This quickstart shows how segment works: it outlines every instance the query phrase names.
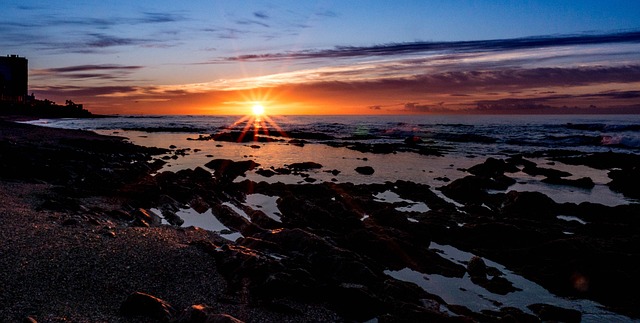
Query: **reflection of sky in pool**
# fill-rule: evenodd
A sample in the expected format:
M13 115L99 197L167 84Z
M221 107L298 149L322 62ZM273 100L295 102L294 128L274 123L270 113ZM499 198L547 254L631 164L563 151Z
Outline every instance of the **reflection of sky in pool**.
M473 283L467 273L463 278L452 278L439 275L428 275L406 268L396 271L387 270L385 273L396 279L415 283L430 293L440 296L449 304L463 305L474 311L480 311L485 309L498 310L502 307L515 307L527 312L531 313L527 306L532 304L541 303L582 311L582 322L630 322L630 318L604 310L598 303L588 300L572 300L556 296L537 284L526 279L510 271L503 266L490 260L484 259L487 266L495 267L504 274L504 277L513 283L515 287L522 290L503 295L494 294ZM431 248L441 252L442 256L455 262L465 265L474 255L447 245L440 245L436 243L431 243Z

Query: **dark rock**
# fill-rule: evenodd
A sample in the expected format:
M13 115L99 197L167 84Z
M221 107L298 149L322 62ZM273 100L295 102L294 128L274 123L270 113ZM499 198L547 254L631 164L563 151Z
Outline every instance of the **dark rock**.
M178 216L174 211L168 210L164 209L166 210L162 210L162 215L167 222L172 225L176 226L180 226L184 224L184 220Z
M206 212L210 207L208 203L201 197L197 196L195 197L189 201L189 206L197 212L197 213L202 214Z
M129 295L125 301L121 304L120 313L123 316L127 316L131 317L140 316L151 318L163 322L167 322L171 321L176 313L176 310L167 302L154 296L140 292L134 292L133 294Z
M474 255L470 260L467 266L467 272L468 272L472 282L484 288L493 293L503 295L516 291L521 289L513 287L513 284L503 277L494 276L490 279L486 278L489 271L483 259Z
M572 186L580 188L590 189L594 187L595 185L592 179L588 177L585 177L577 179L567 179L555 177L547 177L541 181L548 184Z
M549 168L545 168L534 166L536 167L530 167L526 166L521 170L525 173L532 176L536 176L540 175L551 178L558 178L571 176L572 174L567 172L553 169Z
M140 208L135 210L132 214L133 218L141 220L149 226L156 226L161 224L161 217L156 214L153 211L142 208ZM145 226L144 224L141 226Z
M628 197L633 198L640 199L640 189L638 189L638 183L640 183L640 166L636 166L628 168L612 170L608 173L608 177L613 180L607 184L613 191L619 192Z
M256 170L256 173L262 176L267 177L271 177L277 174L273 171L269 169L258 169L260 170Z
M225 159L215 159L205 164L207 168L214 170L214 175L216 178L225 180L229 181L233 181L237 177L245 174L247 171L252 170L260 165L251 160L243 161L236 162L231 160Z
M538 166L533 162L525 159L520 155L515 155L517 156L513 156L506 159L506 162L512 165L518 165L530 168L534 168Z
M555 157L553 160L572 165L583 165L598 169L611 169L615 168L626 169L631 169L640 165L640 155L635 154L608 152L596 153L585 155L579 152L572 155Z
M292 145L300 147L304 147L304 146L307 142L307 141L299 139L293 139L288 142L288 143Z
M367 288L366 286L355 284L342 284L330 292L333 296L331 299L331 306L339 312L346 316L347 318L360 321L365 321L373 318L389 310L389 305L384 302Z
M181 205L180 203L173 198L167 195L161 195L159 198L159 208L169 210L175 212L176 212L180 209Z
M204 136L200 135L196 140L210 140L232 142L242 142L246 143L251 142L281 142L285 140L281 139L272 139L274 138L258 135L252 132L238 131L231 131L229 132L224 132L215 134L208 136Z
M506 162L500 159L488 158L483 164L479 164L472 167L468 169L468 172L474 175L482 177L487 177L491 178L500 175L502 175L506 172L511 172L511 173L519 171L519 169L513 165Z
M213 309L205 305L193 305L183 310L183 311L175 322L178 323L242 323L243 321L237 319L232 316L225 314L220 314L216 313Z
M530 309L543 321L553 321L558 322L577 323L581 322L581 312L571 309L567 309L548 304L534 304L527 306Z
M294 163L287 166L290 169L296 171L304 171L314 169L319 169L323 167L321 164L313 162L301 162L299 163Z
M405 144L410 145L415 145L423 142L422 138L421 138L417 136L409 136L411 137L407 137L404 141Z
M287 136L291 138L299 139L316 140L330 140L335 139L335 137L322 133L310 132L296 131L292 131L287 133ZM277 133L273 134L276 135L280 135Z
M286 175L288 175L292 173L292 171L290 169L281 167L280 168L276 168L274 171L279 174Z
M473 257L472 257L467 265L467 271L472 278L486 278L487 274L487 267L483 259L479 257L475 256Z
M466 203L482 203L486 201L489 194L485 191L490 190L505 190L511 185L515 184L515 180L504 175L497 175L492 178L472 175L452 181L447 185L440 188L441 191L446 195L456 200L465 202Z
M364 175L370 175L374 174L375 170L370 166L359 166L361 167L356 167L355 170L357 172Z
M258 145L250 145L249 147L253 149L259 149L262 147Z
M539 244L545 241L545 235L533 229L500 222L489 222L485 223L466 225L460 229L461 234L470 248L489 248L499 250L503 250L503 248L520 248L534 246Z
M511 191L506 194L506 199L500 212L504 215L531 218L535 218L540 220L553 218L557 214L558 204L549 197L539 192L523 192Z

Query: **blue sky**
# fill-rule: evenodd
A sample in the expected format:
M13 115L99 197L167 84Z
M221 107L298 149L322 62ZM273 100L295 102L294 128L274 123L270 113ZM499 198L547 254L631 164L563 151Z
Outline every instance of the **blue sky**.
M302 87L310 93L308 102L300 95L287 94L288 105L281 102L282 112L295 106L320 106L321 97L337 93L350 96L348 89L362 88L362 82L373 82L384 89L386 95L369 100L344 100L345 111L380 112L402 112L403 107L423 106L425 111L439 108L461 109L488 100L488 93L502 93L496 100L506 99L509 92L502 86L479 93L480 86L470 89L460 86L461 93L407 91L420 79L424 88L434 88L434 79L460 85L461 80L451 73L483 73L484 79L519 71L518 81L527 77L537 85L527 88L529 96L514 96L521 99L534 99L533 91L543 92L544 85L536 83L541 73L557 67L562 75L570 75L569 68L599 74L603 83L588 85L581 80L573 80L580 88L546 91L569 96L587 95L586 91L628 92L636 86L635 69L639 64L640 1L182 1L5 1L0 12L0 52L28 57L30 66L30 88L38 96L57 100L74 99L100 111L116 113L179 113L182 106L187 112L230 113L241 100L230 100L231 93L253 100L262 100L256 93L272 92L272 88ZM328 82L355 82L338 91L336 83L330 90ZM611 76L614 72L626 76L622 81ZM461 100L462 95L476 95L475 99ZM536 41L521 45L530 36ZM361 98L372 97L363 90ZM606 78L605 68L613 68ZM609 100L601 104L617 105ZM401 79L406 83L390 84Z

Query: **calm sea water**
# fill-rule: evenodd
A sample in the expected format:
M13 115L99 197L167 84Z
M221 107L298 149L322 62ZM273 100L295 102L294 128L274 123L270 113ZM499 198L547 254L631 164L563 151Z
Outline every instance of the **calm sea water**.
M435 188L445 185L450 181L468 175L461 170L482 162L489 156L503 158L516 153L525 153L550 149L565 149L593 152L611 151L638 154L640 150L640 115L557 116L455 116L289 116L262 118L261 122L247 122L246 118L237 116L123 116L95 119L73 119L39 120L30 123L61 128L92 130L103 134L123 136L140 145L167 148L188 149L187 154L170 160L161 171L201 167L213 158L224 158L238 161L251 159L260 164L262 168L278 168L295 162L314 161L323 165L323 169L310 172L311 177L318 181L350 182L358 184L405 180L427 184ZM342 147L336 148L308 138L304 148L283 142L247 143L187 140L231 130L274 134L303 133L325 134L337 138L331 141L375 143L400 143L412 136L420 137L424 142L445 152L445 157L419 155L415 153L380 154L364 153ZM637 202L610 190L606 184L610 181L605 170L598 170L583 166L573 166L557 163L552 167L573 173L571 178L590 177L597 184L592 190L540 183L540 179L523 173L509 174L518 181L511 189L521 191L538 191L546 194L558 202L590 202L615 205ZM303 183L301 176L279 175L268 178L251 172L245 177L255 181ZM365 176L354 171L358 166L372 166L375 170L374 176ZM550 161L541 158L531 160L543 166ZM330 173L333 169L341 171L338 177Z
M640 115L610 115L576 116L571 115L549 116L534 116L530 115L518 116L471 116L456 115L452 116L293 116L271 117L271 123L263 119L261 132L310 132L326 134L340 138L349 138L355 136L369 136L369 142L400 142L409 136L417 136L438 146L450 148L452 153L459 152L470 153L482 155L503 152L525 152L549 148L579 150L587 152L603 151L640 152ZM119 116L100 119L74 119L40 120L33 123L62 128L93 130L138 130L156 132L163 130L167 132L196 134L212 134L231 129L242 130L247 124L243 122L235 125L243 117L233 116ZM250 130L254 131L253 124L249 124Z

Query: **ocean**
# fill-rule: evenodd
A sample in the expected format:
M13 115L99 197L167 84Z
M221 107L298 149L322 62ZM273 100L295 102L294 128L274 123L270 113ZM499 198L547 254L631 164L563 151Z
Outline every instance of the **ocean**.
M294 175L280 175L266 177L254 172L247 173L246 178L256 181L299 183L315 181L351 182L356 184L383 183L387 181L406 180L431 185L434 189L466 175L464 170L491 157L504 158L518 154L528 154L553 150L567 150L588 153L599 152L640 153L640 115L480 115L324 116L277 116L253 118L246 116L152 116L116 116L92 119L40 119L29 123L59 128L91 130L103 134L126 137L135 144L176 149L182 153L163 156L167 162L161 171L201 167L213 158L222 158L234 160L254 160L263 169L275 169L292 163L313 161L321 164L323 168L311 172L311 180ZM588 167L555 163L544 157L530 156L531 160L541 165L549 164L558 169L570 172L573 178L590 177L596 185L592 190L541 183L540 179L523 173L511 174L518 181L510 190L543 192L558 202L593 202L611 206L636 202L608 189L607 171ZM430 149L426 154L412 150L376 151L361 148L372 146L386 148L404 144L408 138L419 138L418 146ZM228 132L245 133L242 142L196 139L208 139ZM356 172L355 167L371 166L376 172L368 177ZM251 138L256 134L264 140L252 143Z

